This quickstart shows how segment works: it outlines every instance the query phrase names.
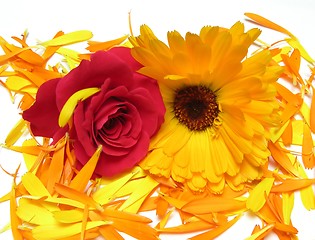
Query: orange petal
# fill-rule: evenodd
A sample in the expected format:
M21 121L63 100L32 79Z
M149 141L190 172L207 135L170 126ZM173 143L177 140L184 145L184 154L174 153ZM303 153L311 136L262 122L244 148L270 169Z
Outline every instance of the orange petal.
M119 38L112 40L104 42L88 41L88 45L89 45L86 49L90 51L91 52L95 52L101 50L107 50L115 46L119 45L123 42L128 38L128 35L126 35Z
M203 214L215 212L235 211L236 210L245 209L245 201L242 201L238 200L219 197L205 197L207 198L197 199L199 200L194 200L182 207L182 210L190 213L197 214Z
M84 166L71 182L70 185L70 187L77 190L83 192L91 178L92 175L94 171L100 155L102 150L102 145L101 147L100 145L91 158Z
M282 151L281 152L281 147L277 143L275 144L271 142L269 142L268 147L270 151L272 156L277 163L288 172L297 177L299 177L300 174L292 164L288 156Z
M299 190L303 188L307 187L315 183L315 179L286 179L282 183L278 185L274 185L271 190L271 192L280 192L278 193L289 192Z
M52 47L47 47L45 50L45 51L42 56L42 58L46 61L52 57L59 48L59 46L55 47L54 47L50 46ZM53 38L56 38L65 34L61 31L58 32L58 34L57 32Z
M285 39L289 45L295 49L298 49L300 52L302 57L307 61L312 64L314 64L315 61L309 54L298 40L299 39L293 38L287 38L289 39Z
M64 163L65 143L67 141L66 138L62 138L57 144L57 148L59 148L58 150L54 152L49 168L48 173L47 189L52 195L54 191L54 187L55 183L58 183L61 177L63 170Z
M120 220L115 219L112 224L117 230L125 233L137 239L146 239L150 240L152 239L157 240L157 231L148 225L142 223L129 221L118 219Z
M30 47L24 48L20 48L15 46L11 44L6 44L6 48L10 51L5 55L1 55L0 58L0 65L2 65L8 61L10 59L17 56L27 62L31 64L38 65L38 66L42 65L43 61L43 59L29 48Z
M257 23L263 26L274 30L285 34L291 36L289 37L295 38L295 36L286 29L271 21L257 14L251 13L245 13L244 15L250 18L256 22Z
M88 221L89 213L89 209L88 207L90 206L86 205L83 212L82 224L81 229L80 240L85 240L86 229Z
M293 130L292 125L292 121L290 120L289 119L288 123L287 127L286 127L281 136L282 139L285 146L290 146L292 144Z
M113 226L109 225L104 225L99 228L99 231L104 238L106 239L115 240L124 240L124 238L117 232Z
M82 203L84 204L88 204L88 205L97 209L101 211L103 211L103 208L96 202L90 197L83 193L66 186L60 184L56 184L55 187L56 192L66 197Z
M28 79L36 86L38 87L42 85L45 81L46 80L41 77L42 76L35 74L37 73L29 72L31 71L22 70L18 69L20 70L15 70L22 74Z
M125 220L127 220L135 222L151 223L152 221L152 220L146 217L136 214L125 212L117 210L110 208L105 208L101 215L113 218L117 218Z
M223 225L221 225L212 230L209 231L198 235L194 237L190 238L190 240L198 240L211 239L215 239L213 238L217 237L228 229L236 223L239 219L241 215L238 215L232 220Z
M203 221L197 221L193 222L189 222L178 226L165 228L157 229L159 233L188 233L198 231L207 230L216 227L216 225ZM208 239L207 237L206 239Z
M275 222L275 227L276 229L284 232L285 233L290 233L297 234L298 232L296 228L292 226L277 222Z
M157 205L156 202L158 197L149 197L151 198L146 198L142 205L141 206L139 210L139 212L144 212L154 210L156 210Z
M290 72L296 76L299 81L299 82L303 84L303 80L299 73L300 63L301 58L299 50L295 49L294 50L290 57L289 55L283 54L281 56L284 64L289 68Z
M310 127L313 133L315 133L315 89L313 86L312 90L313 92L311 100L310 113Z
M156 212L159 217L163 217L166 213L168 209L169 205L169 204L166 200L162 198L158 198L157 201L157 203Z
M161 220L156 227L157 229L161 228L165 228L165 227L169 220L171 215L174 211L175 210L174 208L172 209L163 215Z

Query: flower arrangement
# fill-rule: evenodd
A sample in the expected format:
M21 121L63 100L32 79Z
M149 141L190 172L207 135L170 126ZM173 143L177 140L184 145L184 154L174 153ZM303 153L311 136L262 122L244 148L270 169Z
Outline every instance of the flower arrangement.
M22 153L27 171L19 181L19 166L14 173L6 172L13 177L12 190L0 198L1 202L10 201L10 226L14 239L94 239L100 237L107 239L123 239L121 232L137 239L157 239L164 233L179 234L194 232L193 240L215 238L227 230L248 211L261 219L262 224L255 227L248 239L262 239L273 232L280 239L297 239L297 230L291 220L295 192L300 191L303 204L307 210L315 209L314 179L307 176L306 169L314 168L315 97L314 90L315 62L292 33L273 22L253 13L245 13L253 22L283 34L287 37L274 43L266 43L258 38L262 30L255 28L245 31L243 23L237 22L229 28L214 26L203 26L198 34L188 32L184 37L177 31L167 32L167 43L159 40L147 25L141 26L139 36L130 35L104 42L91 41L92 33L86 30L69 33L58 32L53 39L34 46L27 45L27 31L19 38L15 36L16 46L2 38L0 43L4 53L0 58L0 76L6 80L0 82L14 100L19 99L21 118L8 135L1 147ZM87 51L74 51L67 46L80 42L87 42ZM310 73L308 78L301 77L300 63L308 62ZM181 224L174 226L166 225L174 213L180 214ZM152 220L142 213L154 210L159 220L157 225L151 225ZM56 64L51 64L57 55L61 58Z

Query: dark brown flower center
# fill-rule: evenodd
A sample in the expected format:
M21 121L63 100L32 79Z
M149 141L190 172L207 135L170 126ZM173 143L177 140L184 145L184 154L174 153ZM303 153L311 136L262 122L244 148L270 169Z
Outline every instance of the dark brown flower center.
M216 100L216 96L212 90L205 86L201 85L195 86L187 86L177 90L175 94L174 104L173 107L175 116L179 121L181 123L187 126L189 130L196 131L202 131L209 127L211 127L219 112L219 108Z

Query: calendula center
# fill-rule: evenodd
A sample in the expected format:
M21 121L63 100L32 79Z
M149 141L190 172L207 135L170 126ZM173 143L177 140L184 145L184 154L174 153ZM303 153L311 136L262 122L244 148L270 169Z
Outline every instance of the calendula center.
M179 89L175 91L175 96L173 104L173 108L175 116L181 124L183 124L192 131L202 131L207 128L212 126L219 113L219 107L217 102L215 93L211 89L206 86L202 85L197 85L195 86L186 86Z

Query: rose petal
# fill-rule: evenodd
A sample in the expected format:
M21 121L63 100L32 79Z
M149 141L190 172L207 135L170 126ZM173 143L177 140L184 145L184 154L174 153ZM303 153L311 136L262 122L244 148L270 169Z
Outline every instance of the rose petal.
M110 51L105 52L99 51L92 55L90 61L82 60L79 66L71 71L64 77L60 81L56 89L57 95L56 99L57 103L58 109L61 109L70 96L76 92L82 89L93 87L101 87L107 79L112 79L112 87L114 88L120 86L131 84L130 81L124 81L132 78L132 73L130 67L126 64L118 57ZM127 51L123 51L123 52L127 54Z
M156 132L159 126L163 123L164 119L165 107L162 101L157 100L162 96L157 96L156 91L153 87L148 89L140 88L135 89L129 93L129 101L135 105L137 109L142 109L139 112L141 116L141 119L146 119L143 122L143 128L151 136ZM156 99L153 98L155 95Z
M130 67L133 72L135 72L141 68L142 66L139 62L135 61L136 60L132 57L130 49L123 47L115 47L110 50L110 52L118 57L126 63Z
M36 136L49 137L53 137L60 128L58 124L59 111L56 105L56 97L55 93L56 87L60 79L54 79L46 82L42 84L37 93L35 102L28 110L24 111L22 117L26 120L30 122L30 126L32 133Z
M91 131L93 123L90 120L90 125L88 125L86 121L89 119L85 119L85 114L86 110L83 102L80 102L77 106L73 116L74 126L76 134L76 136L71 135L71 139L73 137L77 137L74 139L76 139L75 143L80 142L84 143L84 147L85 153L89 155L90 156L92 156L95 151L98 145L94 142L92 133ZM76 148L76 145L73 146Z
M150 137L144 132L142 132L142 134L139 139L137 144L135 146L129 153L122 157L117 157L117 158L110 156L110 157L106 154L101 154L99 161L96 168L96 173L102 176L106 176L110 177L127 170L130 169L134 166L146 156L148 147L149 147L149 141Z

